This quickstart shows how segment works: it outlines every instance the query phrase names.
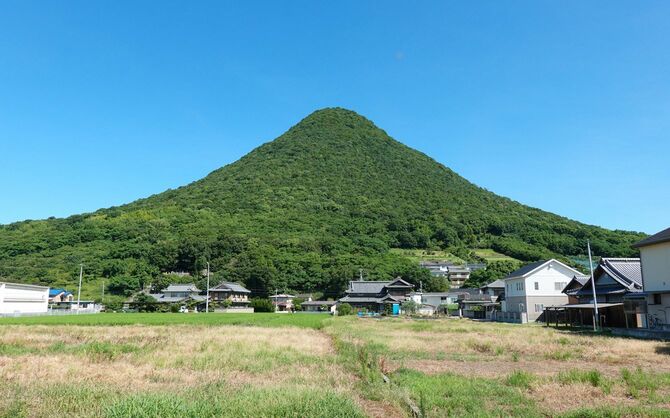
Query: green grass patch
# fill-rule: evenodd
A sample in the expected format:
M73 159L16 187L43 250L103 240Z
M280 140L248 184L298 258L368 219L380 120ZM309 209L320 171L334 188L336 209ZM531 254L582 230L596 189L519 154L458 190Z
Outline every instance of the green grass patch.
M602 389L604 393L610 393L612 384L612 382L601 374L598 370L585 370L571 369L573 370L559 372L557 379L561 384L568 385L574 383L586 383L590 384L594 387L598 387Z
M195 394L195 396L175 396L171 394L146 394L128 397L112 404L104 409L104 416L108 418L124 418L128 417L141 418L191 418L224 417L345 417L349 418L364 417L363 412L350 400L327 390L264 389L266 390L245 390L238 392L225 391L208 395Z
M507 260L518 261L515 258L499 253L492 249L476 249L472 251L479 257L484 258L487 262L494 261L498 261Z
M506 377L506 382L508 385L517 387L525 389L529 389L536 378L534 374L521 370L516 370Z
M670 410L663 408L648 406L630 406L626 407L622 406L605 406L607 407L591 408L583 408L568 412L560 417L569 418L613 418L636 417L659 418L666 418L670 417Z
M670 374L666 373L656 373L644 371L639 368L634 370L624 369L621 370L621 375L629 395L637 399L640 399L646 397L651 400L655 400L655 394L657 390L662 387L670 387Z
M502 416L535 417L541 416L533 400L523 395L517 388L508 386L498 380L479 378L450 374L427 375L413 370L402 369L392 375L392 382L408 389L413 399L422 411L424 416L431 417L457 416L462 417L497 417Z
M0 318L0 325L72 325L95 326L136 325L208 325L212 326L231 325L274 327L292 326L305 328L320 329L324 326L324 322L332 318L327 314L290 314L268 313L239 314L209 313L191 314L173 313L102 313L94 314L59 316L40 316L32 317Z
M543 356L547 359L561 361L565 361L569 360L573 357L573 353L570 351L561 350L557 350L546 354Z

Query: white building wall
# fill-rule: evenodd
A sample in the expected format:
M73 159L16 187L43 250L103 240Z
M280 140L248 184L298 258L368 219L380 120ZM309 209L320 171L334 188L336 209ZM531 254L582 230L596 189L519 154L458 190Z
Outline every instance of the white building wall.
M46 313L48 309L48 296L49 288L47 287L10 283L0 283L0 314Z
M523 278L523 277L505 280L505 297L506 301L502 306L503 312L527 312L529 320L534 320L540 317L544 306L568 304L568 297L561 291L577 272L556 262L551 262ZM535 310L537 305L539 311Z
M670 292L670 242L665 242L640 248L641 263L643 278L645 292Z
M563 288L567 285L575 274L575 272L567 269L555 263L551 263L526 278L525 283L526 295L531 296L565 296L562 292ZM567 295L566 302L567 304Z

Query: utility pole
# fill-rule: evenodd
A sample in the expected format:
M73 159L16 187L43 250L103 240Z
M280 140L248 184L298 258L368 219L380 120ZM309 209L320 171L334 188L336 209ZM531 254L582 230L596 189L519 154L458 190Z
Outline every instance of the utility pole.
M81 287L82 283L83 273L83 263L80 263L80 269L79 282L78 291L77 306L77 310L76 314L79 314L80 306Z
M206 306L206 313L208 313L209 302L209 298L210 280L210 264L211 263L207 262L207 279Z
M363 268L359 269L359 280L362 281L363 279L363 269L361 269Z
M105 285L104 278L102 281L102 292L101 301L104 301L104 297Z
M597 301L597 297L595 285L594 271L593 268L591 250L590 246L590 242L591 241L587 240L587 246L589 258L589 263L590 269L592 290L593 298L594 312L593 319L593 323L594 331L598 331L598 321L599 317Z

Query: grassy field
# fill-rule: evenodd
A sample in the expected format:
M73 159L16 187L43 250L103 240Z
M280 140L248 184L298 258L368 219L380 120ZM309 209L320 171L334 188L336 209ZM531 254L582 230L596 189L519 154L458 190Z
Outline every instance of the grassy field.
M491 249L476 249L472 251L478 256L485 259L487 262L496 261L503 261L507 260L518 261L511 257L497 252Z
M392 253L398 254L410 259L415 262L418 263L422 261L449 261L456 264L463 264L466 262L457 256L445 251L412 249L390 249Z
M243 313L211 313L207 314L159 313L105 313L103 314L93 314L58 316L40 316L30 317L0 318L0 325L67 325L100 326L141 325L206 325L211 326L234 325L261 326L267 327L290 326L319 329L323 326L323 322L331 316L327 314L312 313L288 314L262 313L247 314Z
M401 255L412 260L417 263L424 261L449 261L458 265L465 264L464 260L446 251L410 249L391 249L391 252ZM491 249L474 249L473 252L478 256L484 259L488 262L509 260L516 261L516 259L497 252Z
M411 416L410 405L427 417L458 416L670 416L670 344L560 331L536 326L482 323L465 320L435 320L332 318L326 315L245 314L103 314L82 316L9 319L0 319L0 417L59 417L63 415L97 417L159 417L282 416L309 417ZM384 382L382 373L391 379Z

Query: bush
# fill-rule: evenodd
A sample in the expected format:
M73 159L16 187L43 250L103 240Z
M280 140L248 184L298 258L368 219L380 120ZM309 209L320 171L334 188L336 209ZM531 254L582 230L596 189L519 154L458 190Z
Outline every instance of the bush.
M254 312L275 312L275 307L270 299L260 298L253 298L250 303L250 307L254 308Z
M414 301L410 299L409 299L402 303L402 307L403 313L411 315L416 313L418 308L418 304Z
M337 306L337 312L338 316L342 316L349 315L353 314L353 309L351 305L347 303L342 303Z

